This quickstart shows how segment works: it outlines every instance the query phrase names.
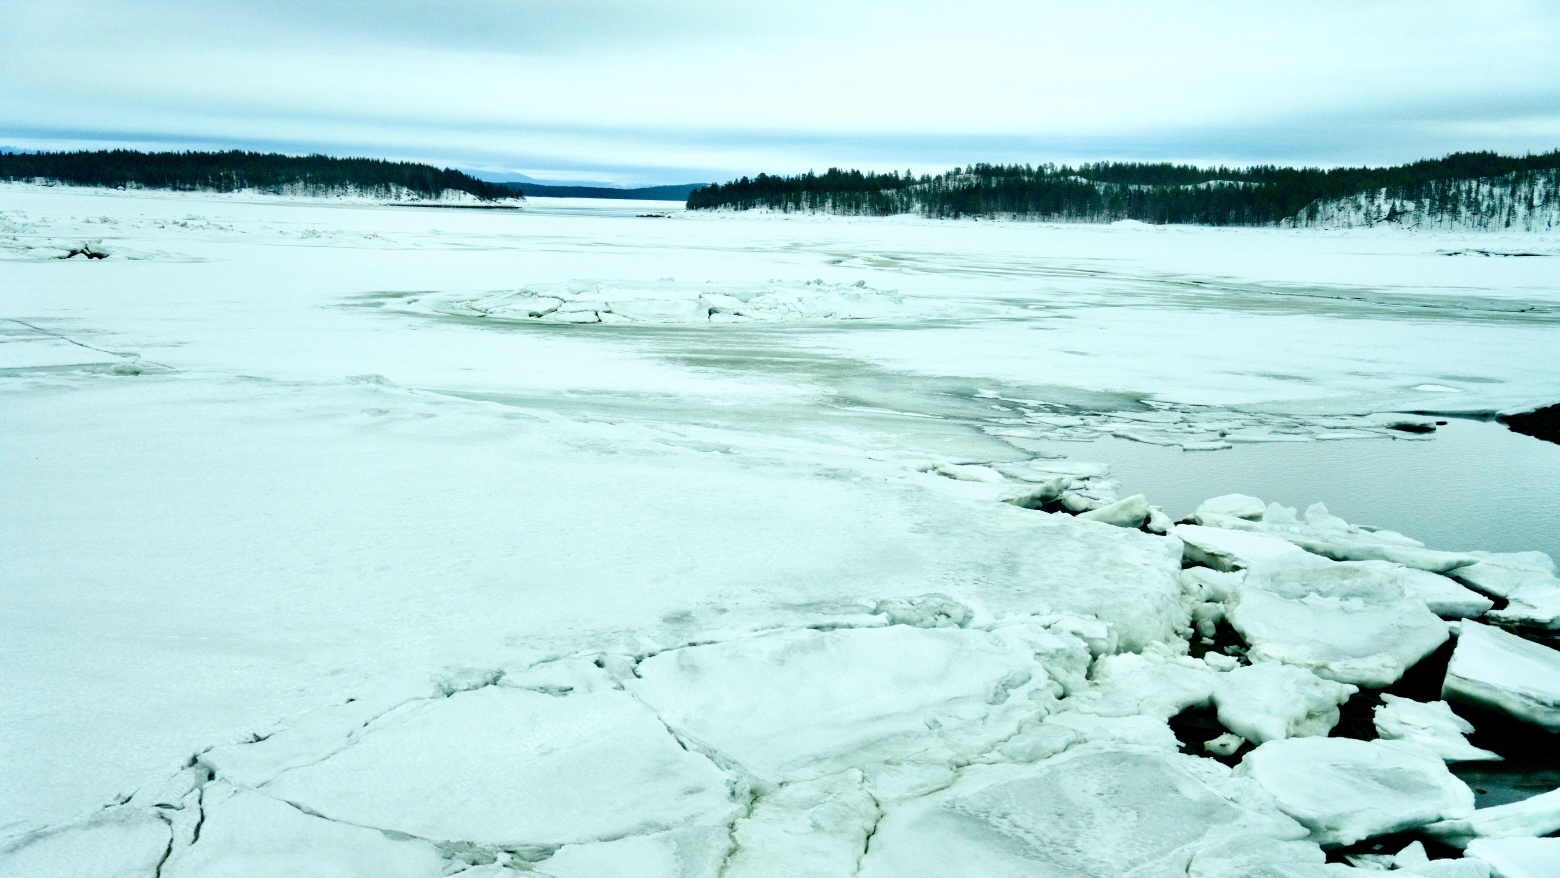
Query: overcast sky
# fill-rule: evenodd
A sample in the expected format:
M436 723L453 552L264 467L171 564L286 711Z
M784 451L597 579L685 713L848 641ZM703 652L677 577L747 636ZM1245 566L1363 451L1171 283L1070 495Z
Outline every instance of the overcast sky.
M0 146L31 148L126 146L169 148L237 147L405 158L561 179L630 183L690 182L833 166L930 171L972 162L1066 162L1110 158L1240 163L1389 163L1465 149L1544 151L1560 147L1560 1L1308 0L1301 2L983 2L812 2L629 2L618 0L473 0L469 2L233 0L141 0L117 3L5 0L0 18Z

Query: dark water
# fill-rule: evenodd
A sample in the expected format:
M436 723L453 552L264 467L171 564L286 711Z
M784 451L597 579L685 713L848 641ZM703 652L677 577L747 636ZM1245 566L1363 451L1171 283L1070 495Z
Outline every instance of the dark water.
M1176 518L1190 514L1203 499L1240 492L1301 509L1318 501L1349 522L1387 527L1442 550L1541 551L1560 559L1560 446L1513 432L1497 422L1453 418L1428 437L1249 444L1222 451L1192 452L1112 438L1086 443L1054 443L1054 451L1075 459L1108 462L1125 495L1141 492Z

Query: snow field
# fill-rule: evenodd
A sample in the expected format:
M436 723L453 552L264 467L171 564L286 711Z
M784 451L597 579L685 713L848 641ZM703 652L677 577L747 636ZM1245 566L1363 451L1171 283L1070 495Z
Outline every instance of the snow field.
M1547 798L1514 817L1481 813L1444 763L1474 756L1453 705L1477 703L1540 719L1554 650L1513 646L1477 617L1531 631L1546 625L1547 558L1433 550L1401 535L1244 498L1217 498L1179 525L1142 495L1124 496L1106 464L1038 455L1026 443L1109 434L1209 450L1242 441L1435 441L1394 409L1449 404L1482 411L1539 401L1559 387L1552 367L1521 356L1545 330L1547 289L1520 265L1478 275L1394 237L1184 236L1175 231L682 218L656 227L621 218L380 210L357 205L10 189L0 207L0 393L5 491L7 708L0 872L33 875L900 875L1335 875L1322 847L1433 824L1474 840L1545 831ZM1376 714L1377 742L1327 737L1356 689L1388 685L1448 638L1447 617L1463 619L1444 704L1387 700ZM1215 711L1238 768L1182 751L1170 721L1191 708ZM1456 317L1457 376L1419 359ZM101 239L105 260L45 258L47 242ZM1296 327L1316 329L1311 373L1296 381ZM1372 339L1369 368L1348 346ZM1211 648L1231 628L1245 643Z

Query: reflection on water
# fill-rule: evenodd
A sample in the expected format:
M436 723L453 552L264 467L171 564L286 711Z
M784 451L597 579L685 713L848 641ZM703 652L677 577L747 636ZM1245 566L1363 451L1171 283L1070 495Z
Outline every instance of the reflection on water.
M1238 445L1227 451L1192 452L1112 438L1085 443L1051 443L1045 449L1076 459L1109 462L1124 494L1141 492L1176 518L1190 514L1203 499L1237 491L1302 509L1318 500L1347 521L1392 528L1438 549L1503 551L1540 550L1560 559L1560 446L1517 434L1494 422L1453 418L1429 437Z

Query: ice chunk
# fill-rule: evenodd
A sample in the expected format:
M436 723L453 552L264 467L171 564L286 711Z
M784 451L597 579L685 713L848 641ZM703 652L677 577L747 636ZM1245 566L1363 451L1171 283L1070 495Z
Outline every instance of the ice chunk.
M275 798L216 782L204 788L202 829L197 843L175 850L160 874L166 878L285 878L303 875L368 875L413 878L438 874L448 863L430 843L415 839L394 840L379 831L312 817Z
M884 628L827 631L792 630L663 653L642 662L628 688L654 708L669 726L769 783L814 778L873 762L889 760L947 760L983 751L1047 710L1046 703L1064 692L1035 653L1055 655L1060 677L1088 668L1088 646L1076 638L1051 634L1036 626L1013 625L992 632L953 628L922 629L898 625Z
M1228 756L1232 755L1247 742L1241 735L1227 732L1205 742L1204 750L1218 756Z
M988 483L1001 483L1006 481L1005 477L997 471L987 466L977 465L956 464L943 462L927 465L921 471L935 474L959 481L966 481Z
M1221 725L1254 744L1291 737L1326 735L1339 721L1339 707L1358 691L1355 686L1322 679L1304 668L1268 662L1238 668L1215 678L1213 696Z
M891 598L880 601L874 606L874 614L884 614L891 625L906 625L922 628L961 627L970 622L974 614L969 607L945 595L934 593L902 598Z
M1491 874L1497 878L1554 878L1556 871L1555 864L1560 862L1560 838L1510 838L1504 839L1475 840L1469 844L1468 854L1488 863L1491 869Z
M1381 740L1402 740L1425 747L1449 762L1502 759L1498 754L1475 747L1467 742L1464 735L1474 732L1472 724L1454 714L1446 701L1423 703L1392 694L1382 694L1383 704L1374 707L1374 725Z
M1138 654L1129 653L1103 657L1096 662L1093 676L1096 686L1092 690L1072 696L1066 703L1070 709L1083 713L1119 717L1141 715L1167 720L1188 708L1208 704L1213 696L1218 675L1207 668L1201 660L1188 657L1173 658L1153 653Z
M286 771L261 789L331 819L434 839L455 839L506 846L549 845L587 841L688 824L706 825L728 821L737 809L728 796L726 776L707 759L680 746L650 710L627 694L612 690L560 696L492 686L439 699L415 702L376 720L354 744L317 763Z
M1479 559L1472 554L1446 552L1427 549L1417 542L1394 532L1352 525L1328 512L1323 504L1318 503L1307 509L1302 523L1292 510L1272 503L1263 513L1260 522L1209 511L1198 515L1199 524L1233 531L1277 537L1316 555L1339 561L1384 561L1435 573L1443 573L1476 563Z
M1543 552L1495 553L1477 551L1468 553L1475 558L1477 563L1459 568L1451 575L1477 590L1499 597L1506 597L1517 588L1531 581L1553 578L1557 572L1553 560Z
M171 844L172 832L169 824L150 809L120 807L100 811L85 818L62 826L52 826L0 841L0 875L34 878L152 878Z
M1448 639L1447 625L1428 610L1424 602L1408 590L1399 577L1371 565L1307 561L1287 556L1250 571L1235 603L1227 613L1230 622L1252 648L1249 655L1253 662L1277 661L1309 668L1323 678L1380 689L1398 680L1405 671Z
M1493 604L1491 600L1445 576L1416 569L1397 567L1398 572L1410 589L1424 601L1432 612L1444 618L1472 618L1480 616L1489 611ZM1366 562L1382 564L1386 562Z
M1034 766L973 766L949 789L892 808L879 824L859 874L864 878L999 876L1156 876L1183 875L1200 852L1224 850L1232 843L1282 859L1277 843L1304 838L1306 830L1276 810L1262 791L1210 760L1169 753L1083 744ZM1318 861L1309 849L1301 849L1300 861ZM1205 875L1234 875L1240 872L1204 871Z
M1508 605L1498 610L1488 612L1488 619L1510 625L1554 630L1560 627L1560 581L1551 577L1546 579L1529 581L1513 589L1508 595Z
M1142 526L1149 514L1149 508L1145 495L1137 494L1105 506L1081 513L1078 517L1085 520L1096 521L1120 527L1135 528Z
M1341 738L1305 737L1266 742L1244 757L1235 774L1253 778L1275 797L1280 808L1310 829L1312 839L1323 845L1347 845L1366 838L1411 829L1444 819L1459 819L1473 812L1474 796L1471 789L1447 770L1444 762L1429 751L1406 745Z
M1475 838L1533 837L1550 835L1560 830L1560 789L1520 801L1474 811L1470 816L1431 824L1423 828L1425 832L1452 846L1465 847Z
M1151 507L1146 521L1143 526L1149 532L1161 535L1169 535L1174 527L1174 521L1160 507Z
M1172 533L1184 542L1186 559L1220 571L1229 571L1251 567L1260 562L1290 554L1300 554L1301 550L1286 540L1268 535L1193 525L1177 525Z
M1443 684L1443 698L1497 710L1553 731L1560 730L1560 652L1472 620L1464 620Z
M1418 876L1418 878L1491 878L1491 866L1483 860L1470 858L1451 859L1428 860L1409 866L1398 866L1397 871L1406 876Z
M1073 485L1074 480L1067 477L1056 477L1039 485L1012 493L1002 497L1002 501L1022 508L1037 509L1057 500Z
M1202 524L1201 517L1207 515L1217 515L1249 520L1260 520L1266 509L1265 504L1258 498L1236 493L1213 498L1199 505L1193 516Z
M1226 602L1232 599L1237 593L1246 576L1246 571L1223 572L1204 567L1191 567L1181 571L1180 575L1183 587L1189 590L1194 584L1200 591L1200 596L1208 601Z

